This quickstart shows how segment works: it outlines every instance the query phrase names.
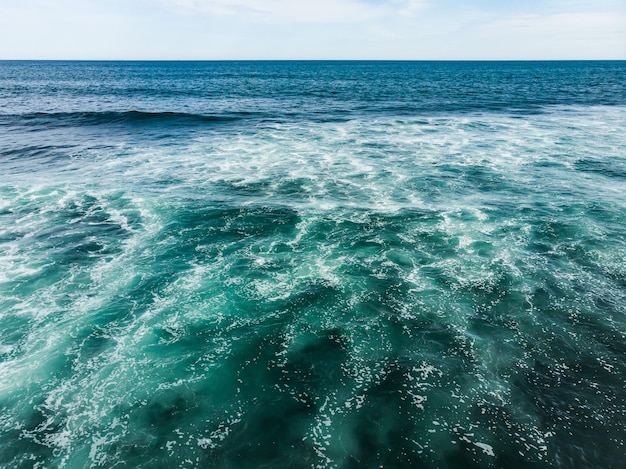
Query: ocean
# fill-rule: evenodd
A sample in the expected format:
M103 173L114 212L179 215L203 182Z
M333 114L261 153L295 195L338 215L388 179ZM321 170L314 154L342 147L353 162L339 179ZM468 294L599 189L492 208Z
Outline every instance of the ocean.
M618 468L626 455L626 62L5 62L0 62L0 467L13 468L362 468Z

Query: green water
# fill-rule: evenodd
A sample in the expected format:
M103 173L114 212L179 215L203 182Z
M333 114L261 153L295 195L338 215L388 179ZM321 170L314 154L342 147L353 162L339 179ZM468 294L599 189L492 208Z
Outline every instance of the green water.
M123 140L121 144L34 150L18 159L4 153L5 176L0 185L0 467L218 467L222 468L371 467L469 468L474 467L619 467L624 456L626 317L626 162L624 152L625 107L560 107L528 116L484 114L406 118L353 119L341 122L262 123L248 128L198 129L192 136L164 142ZM57 143L56 130L47 128L43 135Z

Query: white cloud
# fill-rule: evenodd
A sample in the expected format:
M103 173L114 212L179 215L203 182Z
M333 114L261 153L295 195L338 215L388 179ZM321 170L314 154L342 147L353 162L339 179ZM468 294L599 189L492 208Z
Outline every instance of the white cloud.
M110 0L104 2L98 0L21 0L7 3L0 10L0 59L371 59L626 59L626 5L623 0L602 0L592 3L575 0L530 0L528 6L503 2L494 5L495 0L440 1L426 0Z
M161 0L166 4L173 6L182 11L201 12L225 16L236 16L240 19L269 23L301 22L316 23L355 23L374 20L386 17L414 15L426 5L425 1L419 0L305 0L298 1L287 0Z
M536 15L530 15L514 16L502 19L492 25L497 29L518 29L551 32L556 31L580 34L581 31L587 31L591 29L603 29L608 28L613 29L618 28L623 29L624 14L616 13L564 13L544 16Z
M467 31L467 36L485 45L491 44L490 49L500 52L493 55L505 59L507 55L516 58L561 58L565 59L576 58L613 58L626 55L626 14L619 12L584 13L564 13L548 15L528 15L512 16L476 26L474 31Z

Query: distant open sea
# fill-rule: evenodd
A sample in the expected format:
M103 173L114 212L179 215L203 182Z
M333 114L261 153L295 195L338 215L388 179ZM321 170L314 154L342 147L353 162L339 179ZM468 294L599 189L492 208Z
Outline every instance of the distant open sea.
M0 62L0 468L12 468L619 468L626 460L626 62L5 62Z

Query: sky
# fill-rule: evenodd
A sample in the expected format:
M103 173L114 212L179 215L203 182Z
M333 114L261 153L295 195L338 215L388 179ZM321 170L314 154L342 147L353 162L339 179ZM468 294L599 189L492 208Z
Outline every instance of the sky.
M626 0L255 0L0 0L0 59L106 59L133 60L296 59L502 60L581 59L626 59Z

